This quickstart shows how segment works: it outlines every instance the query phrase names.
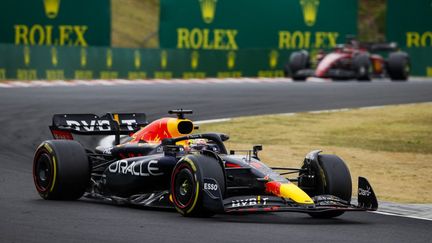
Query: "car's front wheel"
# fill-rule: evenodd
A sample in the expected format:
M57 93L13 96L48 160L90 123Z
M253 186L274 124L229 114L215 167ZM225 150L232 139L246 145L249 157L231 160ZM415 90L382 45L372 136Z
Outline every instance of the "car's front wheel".
M204 191L207 187L213 190L219 190L223 194L225 190L225 178L222 165L220 163L216 158L200 154L198 155L188 155L181 159L176 165L173 170L171 180L171 193L172 201L176 210L184 216L207 217L214 215L215 213L204 204ZM206 183L205 178L211 179L215 183Z
M349 203L351 200L352 188L352 184L350 172L346 164L342 159L335 155L320 154L317 161L313 161L309 164L304 164L302 168L305 171L312 171L314 178L314 183L304 183L300 179L299 184L300 188L304 188L307 193L312 196L321 195L333 195ZM312 217L319 218L331 218L339 216L343 214L343 211L327 211L323 212L309 213ZM301 172L300 177L302 177L303 172Z
M410 72L411 66L409 60L408 54L404 52L394 52L389 54L389 56L387 60L387 71L390 78L394 81L406 81L408 78Z

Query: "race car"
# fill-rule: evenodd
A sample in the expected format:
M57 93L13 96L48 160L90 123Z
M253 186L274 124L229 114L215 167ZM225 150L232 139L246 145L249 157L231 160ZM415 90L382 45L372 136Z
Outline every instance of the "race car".
M356 79L362 81L368 81L372 78L379 78L388 77L392 80L397 81L403 81L408 79L410 71L410 60L408 54L402 51L398 51L396 43L374 43L364 44L360 43L355 40L350 40L348 43L336 46L331 52L327 53L321 49L312 61L309 52L305 50L298 51L291 54L288 62L285 67L285 76L291 76L294 81L303 81L310 77L326 78L336 80L341 80ZM387 60L377 53L383 52L389 53ZM313 65L317 68L312 68Z
M149 123L144 113L107 114L100 117L92 114L58 114L53 116L53 124L49 127L55 139L42 142L35 152L33 163L33 177L37 192L45 200L74 200L84 197L90 199L122 204L138 205L153 208L173 208L185 216L211 216L215 214L229 213L278 212L284 211L305 213L318 218L328 218L337 217L347 211L373 211L378 209L377 199L369 181L359 176L357 205L351 204L352 186L351 177L348 167L342 159L334 155L323 154L318 150L309 153L299 168L269 167L260 160L259 153L262 149L262 145L255 145L250 151L228 151L223 143L229 139L228 135L221 133L195 133L197 126L184 116L193 112L179 109L168 112L178 117L164 117ZM112 145L92 148L85 148L75 139L77 135L114 135L115 139ZM293 174L292 178L284 177Z

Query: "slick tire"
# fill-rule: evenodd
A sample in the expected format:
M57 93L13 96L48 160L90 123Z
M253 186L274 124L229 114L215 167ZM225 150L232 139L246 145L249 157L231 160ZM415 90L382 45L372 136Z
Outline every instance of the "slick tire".
M410 62L408 56L408 54L404 52L394 52L389 55L387 62L387 72L389 76L392 81L405 81L408 79L410 71Z
M177 163L173 170L171 178L171 195L174 206L177 211L184 216L199 217L211 217L216 213L207 209L203 202L204 186L204 178L212 178L216 181L222 193L225 193L225 177L222 165L220 161L213 157L201 154L196 155L187 155Z
M372 79L370 78L371 72L371 62L369 56L370 55L363 54L359 54L353 58L353 65L354 71L356 74L357 80L362 81L369 81Z
M37 149L34 156L33 165L33 177L35 186L37 191L42 198L49 200L74 200L78 199L83 195L90 180L90 167L87 155L85 149L78 142L69 140L49 140L43 142Z
M347 166L343 160L337 156L333 155L320 154L318 157L318 163L313 163L310 165L316 179L316 184L314 185L312 190L307 191L308 194L312 196L319 195L332 195L337 197L350 203L352 191L352 185L351 176L349 170ZM343 214L343 211L327 211L325 212L313 213L309 213L309 215L315 218L331 218L339 216ZM298 184L301 188L306 185ZM304 164L302 169L307 169Z
M285 68L285 72L286 76L291 76L294 81L305 81L307 77L303 76L297 75L297 72L301 70L309 68L310 64L309 55L307 51L303 50L304 51L293 52L290 56L288 64Z

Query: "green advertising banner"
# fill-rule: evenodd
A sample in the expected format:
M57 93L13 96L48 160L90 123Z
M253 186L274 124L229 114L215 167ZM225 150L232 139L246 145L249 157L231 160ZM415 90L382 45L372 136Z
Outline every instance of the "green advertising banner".
M159 35L161 48L169 48L203 50L238 50L246 48L275 48L282 50L328 48L345 41L345 35L355 35L357 31L357 14L358 4L357 0L273 0L261 1L239 0L160 0L161 9Z
M432 0L418 0L414 1L398 0L387 0L387 40L397 42L402 49L410 54L413 75L426 76L432 76L432 10Z
M246 49L234 51L190 50L168 49L138 49L91 47L32 46L21 46L0 44L0 80L31 80L42 79L53 80L86 79L167 79L178 78L189 79L215 77L219 78L240 77L284 77L283 67L291 51L286 50L266 49Z
M79 0L2 0L1 4L0 25L0 43L10 43L18 45L44 45L67 46L110 46L111 40L111 23L110 0L99 0L95 1Z

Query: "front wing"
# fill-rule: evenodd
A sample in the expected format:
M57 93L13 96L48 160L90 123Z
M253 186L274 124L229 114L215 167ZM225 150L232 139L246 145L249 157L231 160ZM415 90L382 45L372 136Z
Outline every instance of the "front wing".
M242 213L265 212L289 212L316 213L330 211L376 211L378 208L378 202L374 192L368 181L364 177L359 177L358 182L358 204L356 205L332 195L318 195L312 198L315 204L300 204L288 199L270 195L256 195L238 196L222 199L222 194L218 191L206 191L203 199L205 205L209 210L221 213ZM206 177L205 181L212 183L217 183L213 180Z

